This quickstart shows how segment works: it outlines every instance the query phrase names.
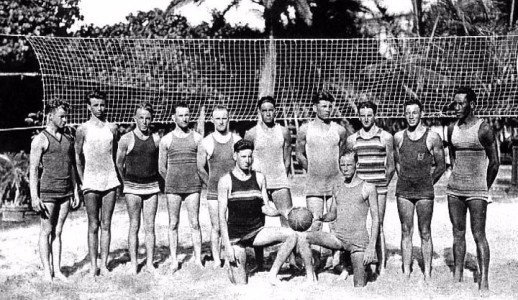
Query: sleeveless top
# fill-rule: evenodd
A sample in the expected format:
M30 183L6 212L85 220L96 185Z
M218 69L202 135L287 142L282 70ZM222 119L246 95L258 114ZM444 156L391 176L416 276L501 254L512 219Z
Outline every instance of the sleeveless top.
M308 164L306 187L306 196L331 196L333 187L341 178L341 174L339 168L339 151L340 137L338 129L340 125L331 121L329 129L325 134L318 132L314 126L314 122L309 122L306 137L306 149Z
M134 139L134 145L131 151L127 154L125 164L125 180L136 183L144 184L156 181L158 180L158 148L155 143L153 136L151 135L145 140L140 139L134 132L132 132Z
M85 163L85 166L83 178L83 190L104 191L112 189L120 185L119 179L118 179L113 158L113 135L109 127L109 123L107 122L100 128L89 122L85 123L86 129L86 134L84 138L83 151Z
M364 181L353 187L348 187L342 184L338 187L335 193L336 199L337 216L335 224L335 232L338 239L344 243L353 244L362 247L366 247L369 243L369 236L366 225L367 216L369 209L368 202L363 197L362 192L365 181Z
M358 164L357 173L360 178L375 185L379 193L386 194L388 183L386 177L386 160L387 158L386 147L382 142L381 135L383 131L380 127L378 130L371 138L365 138L361 136L359 132L355 133L356 137L356 141L352 149L357 152L358 158Z
M284 161L284 138L281 125L277 124L270 130L265 131L259 123L256 127L256 135L254 141L254 150L253 154L254 158L253 165L253 169L260 172L265 175L266 181L267 189L274 189L289 188L289 181L286 172Z
M396 187L396 196L402 197L408 199L414 200L423 199L434 199L433 178L432 180L431 171L434 161L433 156L430 152L426 144L429 129L427 128L424 134L419 139L414 141L409 138L407 129L404 131L402 144L399 150L399 158L400 170Z
M228 231L230 239L241 238L262 228L265 223L265 216L262 211L263 201L261 192L258 182L257 184L256 172L252 171L249 179L242 181L235 177L231 171L230 174L232 185L230 194L228 198Z
M221 143L216 140L211 133L211 137L213 140L214 148L211 157L208 159L209 175L207 193L207 200L218 200L218 192L217 190L219 181L223 175L230 172L234 168L235 164L233 157L233 152L234 138L231 134L231 138L225 143Z
M480 143L478 133L483 120L479 119L476 124L468 128L458 126L458 120L454 127L451 138L451 142L455 150L455 159L451 176L450 176L447 188L447 194L465 197L482 196L488 196L487 177L487 170L489 161L485 152L484 146Z
M47 150L42 154L42 165L43 169L40 179L40 186L39 190L40 194L40 198L46 199L51 198L61 198L73 195L73 187L72 176L73 168L72 164L73 148L73 144L70 138L63 134L62 133L60 141L46 130L41 131L49 142Z
M176 136L171 131L172 139L167 154L167 163L168 161L167 172L165 182L165 193L184 194L199 193L201 190L201 180L198 173L197 166L197 152L198 146L194 138L194 134L192 131L186 136L181 138Z

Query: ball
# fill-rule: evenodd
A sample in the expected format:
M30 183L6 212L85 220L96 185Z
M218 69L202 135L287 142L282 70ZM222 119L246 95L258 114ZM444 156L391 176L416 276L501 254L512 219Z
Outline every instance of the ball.
M305 207L295 207L289 212L288 217L288 221L289 225L293 230L301 232L304 231L308 230L311 226L313 221L313 214Z

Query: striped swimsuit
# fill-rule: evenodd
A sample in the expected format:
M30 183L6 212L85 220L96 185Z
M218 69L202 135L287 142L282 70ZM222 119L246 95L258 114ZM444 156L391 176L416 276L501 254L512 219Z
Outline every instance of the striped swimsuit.
M155 143L153 136L149 136L146 140L141 140L134 132L130 132L134 139L134 145L132 149L126 156L125 169L124 193L139 195L146 195L158 193L160 191L158 181L158 148Z
M378 194L386 194L388 190L388 183L386 177L386 160L387 158L386 147L382 142L381 135L383 131L380 127L378 130L371 138L365 138L361 136L360 131L354 134L355 142L353 149L357 152L359 165L357 169L357 173L360 178L376 186Z

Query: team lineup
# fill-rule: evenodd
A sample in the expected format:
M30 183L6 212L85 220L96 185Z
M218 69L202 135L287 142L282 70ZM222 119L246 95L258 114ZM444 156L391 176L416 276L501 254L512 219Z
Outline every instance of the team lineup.
M150 131L154 113L151 104L143 103L135 109L135 129L119 137L117 125L106 120L107 98L105 92L93 91L84 99L91 118L78 127L74 138L65 131L69 104L57 99L49 101L47 108L47 127L32 140L30 158L30 189L33 208L41 214L39 250L44 280L67 280L61 271L61 233L69 211L84 203L88 220L88 249L91 275L107 275L111 235L111 221L119 187L124 192L129 220L128 249L132 274L138 273L137 250L141 216L144 224L146 259L144 271L154 273L155 224L160 192L165 194L169 219L168 233L170 273L181 272L177 256L181 205L186 207L193 248L193 262L203 269L202 242L199 217L201 191L206 188L211 228L210 243L214 268L227 268L230 282L245 285L251 272L247 267L247 247L254 247L258 271L263 269L264 247L276 245L277 253L268 275L271 285L281 284L278 274L285 264L290 268L298 268L296 257L301 257L308 283L316 282L322 267L335 267L343 263L341 254L345 252L350 259L350 268L343 268L339 279L345 280L352 270L354 287L365 287L369 276L384 276L387 260L386 240L383 227L389 183L397 172L396 198L401 230L402 271L407 279L412 272L412 238L416 211L425 281L431 280L433 247L431 226L434 204L434 185L446 171L445 154L441 137L422 124L423 105L415 98L404 103L405 117L408 127L393 136L376 125L377 105L369 101L358 103L357 109L362 128L353 134L331 119L335 98L325 90L317 93L311 98L315 118L301 126L297 133L295 153L297 160L306 172L305 192L307 215L293 207L289 175L291 168L292 139L289 130L276 122L276 101L272 96L262 97L257 104L259 121L241 137L229 130L230 112L225 106L216 106L210 114L215 131L204 137L190 128L190 109L187 103L177 103L172 117L176 128L162 137ZM469 210L471 229L476 245L479 276L477 281L479 290L488 290L490 252L485 231L487 206L491 201L489 190L498 174L499 162L494 134L487 122L473 115L477 96L468 86L456 89L452 100L457 120L448 127L447 144L453 169L447 185L448 207L453 235L454 281L462 282L466 249L466 217ZM265 226L265 216L279 217L281 226ZM327 262L321 262L322 247L332 250L333 254ZM329 232L322 230L324 222L329 225Z

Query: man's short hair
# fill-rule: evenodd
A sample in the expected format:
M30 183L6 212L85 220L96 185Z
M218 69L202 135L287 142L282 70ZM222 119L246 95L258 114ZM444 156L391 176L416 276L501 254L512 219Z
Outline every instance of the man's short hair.
M354 159L354 160L357 164L358 160L358 156L357 151L356 151L352 149L346 149L344 153L340 156L343 157L344 157L348 155L352 155Z
M317 105L320 101L324 100L323 101L335 102L335 98L332 95L332 94L325 90L322 90L322 91L314 93L312 99L312 104Z
M146 102L141 102L137 107L135 111L136 112L141 109L141 110L145 110L149 112L153 118L154 114L154 110L151 104L152 103Z
M404 103L404 108L406 111L406 107L410 105L417 105L419 108L421 113L423 110L423 106L421 102L418 99L412 98L408 100Z
M46 110L47 114L50 113L54 113L57 109L61 108L66 111L68 112L70 108L70 104L67 102L63 100L56 98L49 100L46 106Z
M228 112L228 108L226 106L222 105L216 105L214 108L212 113L214 113L214 112L219 110L219 111L223 110Z
M190 108L189 106L186 102L182 101L181 102L177 102L174 107L174 114L176 114L177 109L180 108L185 108L189 109L190 112Z
M96 89L87 94L87 95L85 99L85 103L89 105L91 104L90 100L93 99L101 99L106 101L107 98L106 93L97 89Z
M458 94L466 94L466 99L467 99L469 103L476 103L477 98L476 94L473 90L472 88L466 86L462 86L457 88L456 88L454 92L453 99Z
M260 109L262 105L262 104L266 103L270 103L275 107L276 107L276 103L275 99L271 96L263 96L258 100L257 107Z
M360 102L358 106L358 114L360 110L360 109L365 108L369 108L373 110L373 114L376 115L377 111L377 104L370 100L365 101L361 102Z
M233 149L234 147L234 152L236 153L243 150L254 150L254 145L252 141L241 139L234 144Z

